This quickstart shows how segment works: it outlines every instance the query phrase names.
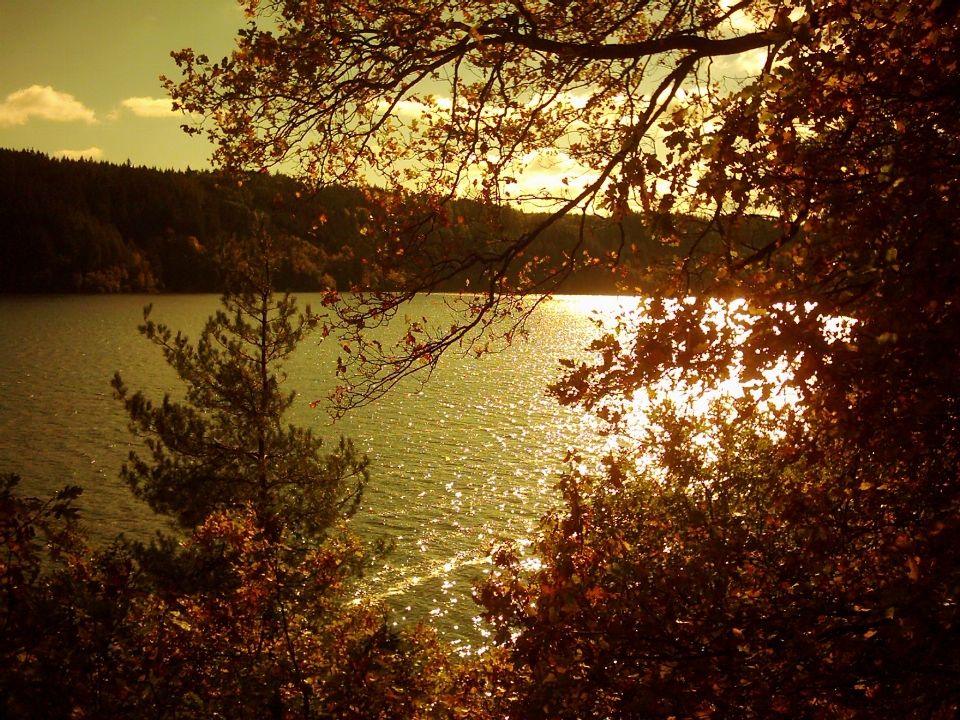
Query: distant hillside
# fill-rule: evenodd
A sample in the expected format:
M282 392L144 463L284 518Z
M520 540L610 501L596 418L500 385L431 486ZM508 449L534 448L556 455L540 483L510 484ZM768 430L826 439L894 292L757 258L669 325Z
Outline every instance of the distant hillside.
M306 238L321 211L329 218L323 235L345 240L352 234L347 208L360 205L359 192L333 187L307 199L295 197L300 188L292 179L280 176L253 177L241 186L212 172L166 171L89 161L55 160L39 153L0 150L0 292L191 292L220 290L211 252L223 238L250 231L254 210L270 211L281 197L285 211L271 214L278 229ZM327 281L347 283L358 270L342 262ZM319 289L322 281L305 277L286 278L301 290ZM313 237L314 242L323 245L323 238Z
M360 191L332 186L310 194L293 179L282 176L254 176L242 182L209 171L167 171L84 160L52 159L40 153L0 149L0 293L144 292L216 292L221 289L213 260L215 249L224 238L249 232L256 212L268 214L275 229L304 238L321 251L322 267L311 274L288 269L279 281L290 290L309 291L332 287L342 290L369 285L374 240L361 232L356 211L364 206ZM642 287L648 264L676 252L654 242L637 217L627 217L622 229L600 218L588 218L583 242L579 242L579 218L568 217L555 224L529 249L530 255L551 256L538 270L546 275L559 262L557 249L580 245L578 252L601 258L626 246L633 270L615 277L608 269L593 267L577 271L562 288L566 292L614 292L618 281ZM476 203L456 203L465 224L446 232L457 234L461 248L484 235L490 212L480 212ZM543 217L501 208L497 213L497 225L515 233L533 225ZM439 289L457 290L462 280L454 280Z

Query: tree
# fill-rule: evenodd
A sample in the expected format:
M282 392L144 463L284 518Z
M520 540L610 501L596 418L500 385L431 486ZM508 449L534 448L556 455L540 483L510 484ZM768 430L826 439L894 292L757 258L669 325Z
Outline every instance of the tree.
M157 406L139 392L130 394L117 373L112 385L131 418L133 430L145 437L151 463L132 452L122 474L138 497L145 499L156 512L172 516L184 528L198 527L212 512L252 508L262 529L276 534L287 531L307 542L320 537L341 518L349 517L358 505L367 476L366 459L357 455L348 441L342 439L337 452L322 456L321 441L308 429L283 425L283 416L295 400L295 392L282 392L282 366L318 322L309 309L298 315L294 298L274 295L271 281L281 254L277 242L262 232L250 246L234 245L222 262L229 274L221 310L209 319L195 348L187 337L149 319L150 307L146 308L142 334L161 348L166 359L186 385L186 403L173 402L168 396Z
M156 406L140 392L130 394L117 373L112 385L131 418L133 431L145 436L152 463L132 451L122 473L137 497L144 499L157 512L174 517L181 527L197 531L194 542L185 544L163 537L136 552L141 564L153 577L160 592L169 595L181 611L209 621L198 623L206 640L185 643L193 651L236 653L239 677L259 676L270 701L282 712L288 702L285 687L292 686L305 718L312 717L311 702L317 692L305 666L318 650L302 643L328 626L342 599L344 578L358 574L362 553L342 527L358 506L367 476L366 461L342 438L337 452L321 456L321 441L308 429L282 425L296 394L281 392L282 365L317 323L309 308L298 315L294 298L273 293L273 277L281 256L279 244L262 229L253 239L228 244L221 262L228 276L222 309L209 319L195 348L186 337L150 320L148 306L141 332L163 350L165 358L187 386L185 404L172 401L169 396ZM223 701L223 685L205 666L196 678L183 680L201 694ZM248 698L226 713L237 717L243 707L259 714L265 704ZM257 630L238 634L237 619Z
M233 56L217 64L186 50L176 55L185 79L167 84L181 108L201 115L223 166L254 171L287 163L311 178L377 182L371 233L378 227L381 271L403 285L400 293L363 296L340 314L354 343L344 366L368 377L344 403L362 402L457 344L476 342L498 318L531 309L516 294L555 290L579 262L631 267L630 238L608 258L583 258L583 232L552 251L564 264L546 273L528 251L545 229L567 213L600 212L616 225L635 214L664 245L675 248L655 297L594 343L595 361L573 365L555 391L560 401L598 411L620 433L632 400L668 377L707 389L727 379L732 364L753 388L730 419L701 430L715 439L716 458L704 456L690 440L689 419L665 416L663 433L637 441L672 482L664 485L649 467L614 457L599 478L566 477L564 510L545 520L541 571L526 578L509 551L499 555L504 579L482 590L485 604L515 639L517 703L534 717L565 705L604 717L657 711L626 702L664 695L677 715L954 716L960 682L951 652L960 567L957 563L960 322L955 288L960 280L958 190L958 10L954 0L744 0L740 2L465 1L455 4L408 1L344 4L331 2L244 3L252 18ZM364 344L360 335L409 297L464 273L483 280L453 327L412 326L394 349ZM773 390L769 374L784 362L790 367L801 415L783 436L768 433L757 414ZM491 232L468 249L440 229L457 223L451 200L466 195L490 204ZM540 153L569 161L569 193L521 189L525 160ZM554 212L538 226L512 235L499 222L499 203L548 202ZM743 298L742 311L725 323L713 323L712 298ZM829 658L837 672L807 674L813 658ZM561 666L575 681L551 684ZM829 331L841 316L847 324L839 339Z
M242 2L251 19L232 56L216 63L188 49L175 54L185 78L166 84L178 106L205 119L187 130L206 133L216 145L214 160L230 169L293 168L313 182L376 183L370 233L379 232L381 276L403 281L399 295L366 297L341 319L355 329L375 323L405 299L461 275L483 278L455 327L414 332L393 352L369 345L345 358L353 398L373 397L401 373L431 365L447 347L477 339L500 313L523 310L509 301L511 293L555 290L577 264L630 265L629 239L607 258L584 258L582 233L552 250L559 267L525 255L539 235L565 213L603 211L613 224L636 212L665 244L682 244L673 291L700 290L751 297L764 306L780 299L821 302L821 310L853 314L857 302L870 302L874 284L945 252L956 220L948 199L956 179L956 3L888 0L746 0L735 2L465 0L455 5L408 0L371 4L272 2ZM447 211L452 197L476 197L489 204L542 202L556 211L537 226L511 236L491 209L490 232L482 244L465 247L440 231L458 220ZM538 154L568 162L567 195L551 186L531 191L519 183ZM923 235L932 252L916 254L916 236ZM946 283L945 268L918 269ZM518 265L529 267L518 285L509 281Z
M668 408L653 412L627 455L608 458L603 474L570 473L561 483L565 507L546 518L537 550L543 565L536 573L525 572L516 548L500 549L500 576L481 588L480 599L504 637L514 637L521 713L537 717L542 706L601 716L955 717L960 675L952 649L960 566L956 554L960 497L956 445L956 386L948 373L958 333L955 320L911 328L907 348L863 330L884 319L867 316L839 337L825 337L818 309L782 306L765 313L744 305L718 322L709 302L690 299L685 304L651 300L645 311L594 342L596 362L573 365L553 390L562 403L581 403L609 422L609 431L624 437L636 421L635 401L667 375L689 388L721 382L732 365L747 383L746 395L703 420ZM766 409L777 383L757 373L780 359L795 373L789 385L801 400L784 418Z
M4 477L0 493L0 540L2 544L0 626L0 709L24 717L82 716L128 718L426 718L441 715L436 698L452 692L450 662L433 633L422 629L396 630L379 604L352 598L353 581L362 566L365 548L344 524L358 504L367 466L344 440L337 452L321 458L319 440L308 431L280 424L294 397L280 391L281 365L315 324L309 308L300 316L291 297L276 298L270 284L280 245L264 233L228 248L230 275L221 311L209 320L195 349L184 336L147 320L141 332L158 345L187 386L186 402L152 405L141 393L129 394L118 375L113 386L130 413L134 429L146 435L152 464L133 454L123 476L157 511L174 516L189 534L179 538L163 537L150 548L120 539L102 549L90 548L74 524L76 488L67 488L47 502L15 497L16 477ZM41 529L46 536L45 548L35 541Z
M729 405L701 418L684 417L668 405L649 414L640 463L635 456L608 458L606 473L592 476L572 467L559 483L565 505L544 519L535 550L542 566L527 572L520 547L502 544L496 551L497 572L478 589L485 617L496 625L517 669L509 678L516 700L502 710L527 718L810 717L956 717L959 669L956 660L957 519L955 509L930 501L927 493L907 493L887 467L866 467L853 451L818 461L787 447L806 433L795 417L730 420ZM874 473L885 477L886 486L875 486L865 479ZM938 518L932 529L923 518ZM788 443L776 439L787 431Z

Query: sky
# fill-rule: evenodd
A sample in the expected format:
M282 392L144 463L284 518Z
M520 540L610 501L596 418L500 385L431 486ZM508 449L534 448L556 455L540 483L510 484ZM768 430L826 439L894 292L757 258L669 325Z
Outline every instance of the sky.
M212 147L203 136L187 136L179 127L186 119L172 111L159 77L180 78L180 73L169 53L187 46L216 60L230 54L238 31L246 22L237 0L0 0L0 148L36 150L52 156L80 157L166 169L208 169ZM580 172L560 158L531 158L525 168L521 190L549 187L565 192L559 177Z
M161 74L176 79L181 75L169 53L187 46L218 60L232 50L237 30L245 25L242 10L235 0L0 0L0 148L36 150L52 156L80 157L166 169L209 168L210 143L201 136L187 136L180 128L184 118L172 111L159 78Z

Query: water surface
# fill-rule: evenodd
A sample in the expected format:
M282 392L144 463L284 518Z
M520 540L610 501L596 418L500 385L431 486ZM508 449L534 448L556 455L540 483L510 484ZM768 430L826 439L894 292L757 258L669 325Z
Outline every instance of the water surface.
M333 444L341 433L370 455L372 480L354 525L365 536L387 535L396 539L396 551L369 577L365 591L388 597L403 619L432 621L454 641L480 642L470 620L477 611L470 598L471 583L488 568L484 560L489 543L499 537L529 537L542 513L555 499L553 486L568 448L597 445L590 419L558 407L543 389L558 376L557 358L576 356L596 333L588 311L616 304L609 298L560 297L546 304L530 323L529 337L500 353L481 358L446 356L426 386L410 380L376 404L355 411L337 423L307 403L325 395L334 383L335 345L313 336L302 345L287 367L287 386L299 394L288 420L310 427ZM109 380L118 369L129 387L159 400L165 392L177 397L182 388L156 348L136 332L145 303L154 303L153 318L195 338L208 315L217 309L219 298L214 296L42 296L0 297L0 471L20 473L25 491L42 496L71 482L86 488L79 505L92 536L104 542L120 533L143 538L165 523L132 496L117 474L129 450L140 445L130 434L122 407L112 396ZM427 297L408 310L411 316L441 317L445 311L443 298ZM299 301L319 304L319 298L303 295Z

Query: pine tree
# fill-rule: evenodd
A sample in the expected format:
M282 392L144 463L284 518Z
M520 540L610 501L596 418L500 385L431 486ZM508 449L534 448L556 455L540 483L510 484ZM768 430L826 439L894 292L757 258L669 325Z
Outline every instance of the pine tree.
M112 382L116 397L124 403L134 432L144 437L149 457L132 452L121 473L134 492L157 512L173 517L183 529L197 528L212 512L250 507L261 529L276 537L287 533L304 542L320 539L331 524L355 511L367 478L367 458L359 456L348 441L342 439L336 451L323 455L322 441L308 429L283 424L284 416L294 401L295 393L281 390L285 376L281 366L318 324L308 305L300 314L293 296L274 294L272 282L280 260L280 242L261 230L253 240L232 243L221 258L228 286L221 300L223 308L209 318L195 347L184 335L150 319L149 305L139 332L161 348L166 360L186 386L185 402L175 402L169 395L156 405L141 392L130 393L117 372Z
M309 306L299 313L294 297L272 291L277 271L293 249L261 229L252 238L228 243L219 261L227 282L221 309L209 318L194 347L183 333L151 320L148 306L140 332L157 346L186 386L185 401L175 402L167 395L156 405L141 392L130 394L118 372L112 381L116 397L124 403L134 432L143 437L150 457L131 452L121 474L137 496L193 534L186 542L161 534L151 545L132 543L133 553L151 589L190 616L211 618L212 625L201 634L208 640L224 629L227 644L239 642L247 651L234 647L240 676L259 677L260 699L246 698L243 707L259 716L265 703L278 718L289 710L307 719L323 671L311 669L324 654L315 645L342 616L346 579L359 573L364 552L341 522L357 509L367 476L367 461L344 439L333 453L322 454L322 441L308 429L283 424L296 393L282 391L283 365L318 323ZM192 680L212 708L224 699L222 679L207 688L205 676ZM241 642L243 625L256 641ZM205 638L197 648L209 649Z

